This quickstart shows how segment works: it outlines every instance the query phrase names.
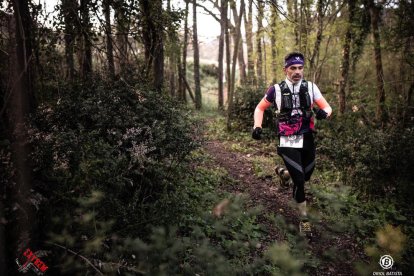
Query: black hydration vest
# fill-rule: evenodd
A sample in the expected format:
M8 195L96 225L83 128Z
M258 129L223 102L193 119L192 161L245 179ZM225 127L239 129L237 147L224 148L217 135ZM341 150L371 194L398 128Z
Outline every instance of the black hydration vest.
M309 119L312 115L311 108L311 100L308 89L308 84L306 80L302 80L299 91L299 99L300 103L299 107L294 108L293 101L293 94L290 90L287 83L283 80L279 85L281 92L281 103L279 116L281 120L285 119L285 120L290 118L293 109L298 109L302 111L302 116Z

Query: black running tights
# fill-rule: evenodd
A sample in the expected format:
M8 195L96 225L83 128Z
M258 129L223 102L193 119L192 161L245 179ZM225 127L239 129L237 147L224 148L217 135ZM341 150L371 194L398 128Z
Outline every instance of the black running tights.
M293 197L297 203L305 202L305 196L304 187L305 181L309 180L312 174L315 167L315 147L312 142L312 145L305 148L298 149L296 148L278 147L277 153L282 157L286 167L288 170L293 182Z

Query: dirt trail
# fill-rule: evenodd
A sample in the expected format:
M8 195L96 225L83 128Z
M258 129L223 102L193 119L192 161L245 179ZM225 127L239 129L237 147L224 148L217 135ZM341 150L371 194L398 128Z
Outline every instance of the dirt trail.
M231 177L239 183L237 186L224 187L228 192L248 194L251 206L263 206L266 214L270 213L283 216L287 223L297 226L299 221L296 211L292 208L291 189L282 188L275 184L270 177L262 179L254 175L252 163L246 155L241 153L232 151L227 148L223 142L215 140L216 141L208 141L205 145L205 149L215 160L218 166L226 169ZM307 244L307 249L320 260L320 264L314 268L306 268L306 272L310 275L354 275L353 266L356 262L364 258L362 249L358 247L351 237L341 234L332 233L326 226L325 222L321 221L314 233L315 237L313 241ZM285 238L270 221L263 216L260 221L267 229L268 234L264 241L264 251L269 244L275 241L283 241ZM337 256L331 256L332 260L325 254L332 248L336 248L336 252L340 253L342 260L338 261Z

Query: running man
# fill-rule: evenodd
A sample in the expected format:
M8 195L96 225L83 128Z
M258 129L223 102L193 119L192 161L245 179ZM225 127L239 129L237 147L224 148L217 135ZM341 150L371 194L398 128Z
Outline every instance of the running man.
M314 112L317 120L325 119L331 116L332 109L321 93L318 87L313 83L303 79L304 63L305 65L304 56L301 52L292 52L286 56L283 70L287 78L280 83L269 87L264 97L257 106L254 113L254 124L252 137L257 140L261 139L263 115L265 110L273 105L276 111L278 121L277 125L279 141L277 152L282 158L293 182L293 197L297 203L298 211L301 219L299 229L307 235L311 235L311 225L307 219L306 200L304 188L305 181L309 181L315 167L314 121ZM319 109L313 109L315 104Z

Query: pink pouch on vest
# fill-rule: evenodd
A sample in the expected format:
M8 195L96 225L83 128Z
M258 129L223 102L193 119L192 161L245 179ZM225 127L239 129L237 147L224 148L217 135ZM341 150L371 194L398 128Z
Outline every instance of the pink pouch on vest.
M280 120L278 125L279 135L286 136L292 135L297 133L301 128L302 124L302 116L293 122L280 122Z

